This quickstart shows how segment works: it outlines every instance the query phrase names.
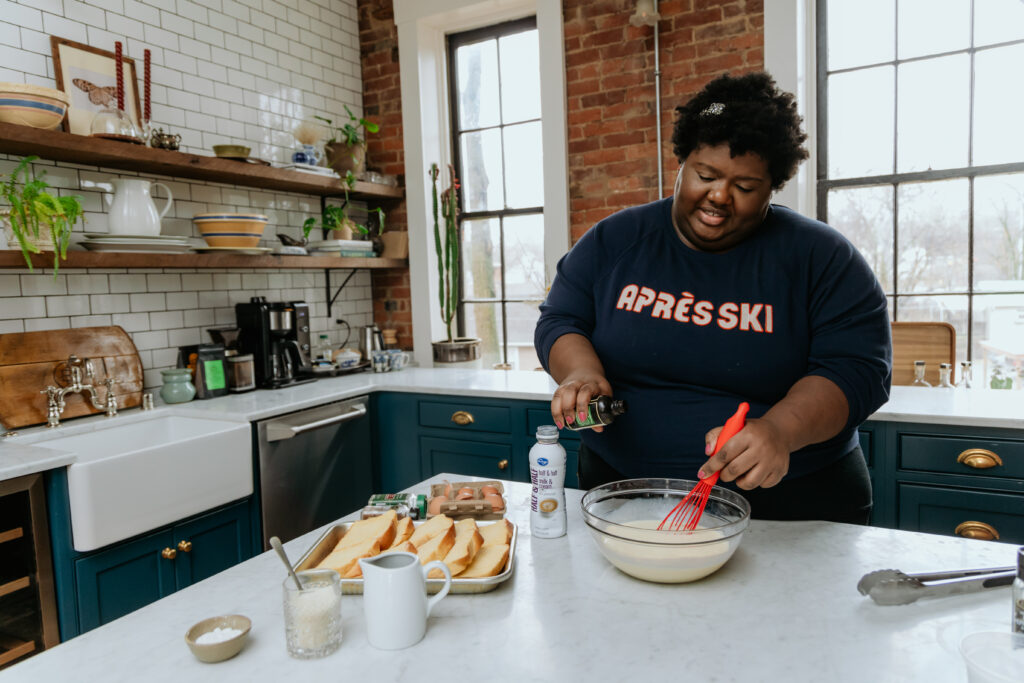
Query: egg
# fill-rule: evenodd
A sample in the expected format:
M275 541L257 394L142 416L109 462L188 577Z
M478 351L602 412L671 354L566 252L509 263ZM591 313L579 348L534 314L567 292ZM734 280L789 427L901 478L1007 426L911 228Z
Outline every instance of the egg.
M450 483L445 479L444 484L443 495L448 498L452 498L452 488Z
M503 498L499 495L496 494L484 495L484 501L488 502L491 506L494 511L499 511L503 510L505 506Z
M427 510L429 515L437 515L441 513L441 506L448 501L448 497L444 495L439 495L430 499Z
M470 487L464 487L459 489L456 495L455 500L465 500L472 499L476 496L474 490Z
M481 494L485 497L489 495L500 495L499 490L495 486L491 485L483 485L480 489Z

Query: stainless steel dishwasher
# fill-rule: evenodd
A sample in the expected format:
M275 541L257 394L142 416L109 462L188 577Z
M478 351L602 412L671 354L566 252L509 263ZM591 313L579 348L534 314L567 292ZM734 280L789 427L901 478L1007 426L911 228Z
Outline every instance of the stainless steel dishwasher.
M373 467L371 453L371 432L368 396L361 396L273 418L257 423L260 501L264 549L269 549L268 539L275 535L285 542L361 508L373 492Z

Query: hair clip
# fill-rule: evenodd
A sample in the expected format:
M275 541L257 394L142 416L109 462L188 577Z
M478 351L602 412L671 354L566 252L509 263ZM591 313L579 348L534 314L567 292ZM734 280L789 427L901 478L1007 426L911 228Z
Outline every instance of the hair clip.
M719 115L724 111L725 107L724 103L717 102L713 102L700 112L700 116L704 116Z

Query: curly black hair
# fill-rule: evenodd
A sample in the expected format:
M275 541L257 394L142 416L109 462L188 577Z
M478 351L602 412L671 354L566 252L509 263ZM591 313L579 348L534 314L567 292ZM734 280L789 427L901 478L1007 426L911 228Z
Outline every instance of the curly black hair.
M684 105L676 108L677 116L672 137L673 150L681 164L692 151L703 145L712 146L728 143L732 157L751 152L763 158L768 164L773 190L778 190L794 175L800 162L808 157L808 152L802 145L808 136L801 130L802 117L798 116L795 96L778 88L773 78L764 71L738 76L723 75L714 79Z

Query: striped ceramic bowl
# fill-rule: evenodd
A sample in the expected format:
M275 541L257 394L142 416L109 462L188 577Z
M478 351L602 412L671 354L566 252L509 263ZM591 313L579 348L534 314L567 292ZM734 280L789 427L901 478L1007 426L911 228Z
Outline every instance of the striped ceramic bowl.
M194 215L193 220L209 247L247 248L257 247L264 230L269 220L266 215L247 213L216 213L203 213Z
M7 82L0 82L0 122L23 125L45 129L56 129L63 120L69 101L68 97L63 91L41 86Z

